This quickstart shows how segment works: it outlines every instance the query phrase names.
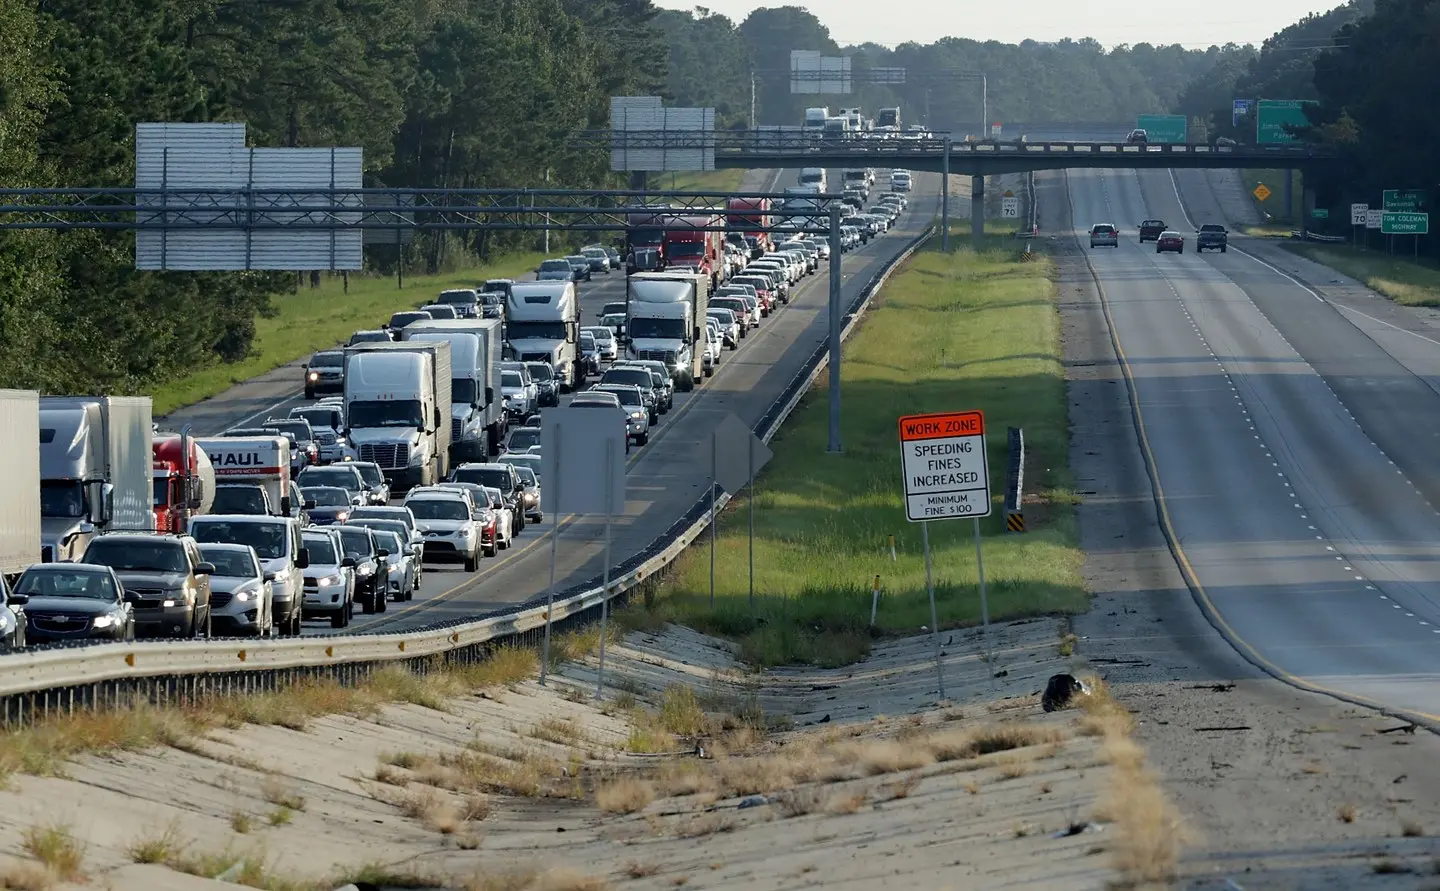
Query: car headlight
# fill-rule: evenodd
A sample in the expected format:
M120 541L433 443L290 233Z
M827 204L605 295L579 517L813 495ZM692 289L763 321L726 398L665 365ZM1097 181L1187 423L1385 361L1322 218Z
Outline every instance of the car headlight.
M249 591L237 591L234 597L234 601L243 603L248 602L253 598L253 592Z
M332 575L318 579L317 583L317 587L325 587L342 584L342 577L338 575Z
M311 381L317 381L319 376L318 373L312 371L308 373L308 379Z
M356 570L357 574L362 575L369 575L374 573L375 566L369 562L357 565Z
M94 618L92 624L93 628L98 629L103 629L113 627L117 625L118 621L116 617L112 615L102 615Z
M629 414L632 419L638 420L644 417L644 413L639 411L634 411Z
M161 604L162 608L169 608L173 607L177 605L177 601L173 599L164 599Z

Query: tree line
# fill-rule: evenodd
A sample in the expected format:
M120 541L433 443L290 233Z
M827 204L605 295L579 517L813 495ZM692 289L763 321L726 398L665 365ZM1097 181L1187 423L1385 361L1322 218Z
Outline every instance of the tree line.
M258 0L0 0L0 181L10 187L133 186L133 124L142 121L243 121L254 146L363 146L367 187L604 186L613 182L604 153L575 151L564 137L569 131L606 127L611 94L656 94L665 80L666 51L647 0ZM54 392L137 393L202 367L243 358L253 347L255 320L295 285L293 275L269 273L158 273L133 271L133 236L120 231L0 231L0 385ZM480 256L522 244L521 233L451 239L453 247ZM435 264L445 244L422 237L409 247L411 263ZM397 262L393 248L374 252L380 264Z
M667 97L677 105L715 107L722 127L749 127L753 105L757 125L798 125L807 105L860 106L872 114L879 107L900 106L904 121L952 131L983 126L982 107L993 122L1132 122L1137 114L1168 112L1187 85L1222 59L1225 48L1199 50L1143 44L1106 49L1092 39L1006 44L948 37L927 45L906 43L892 49L877 45L839 46L823 23L804 8L785 6L757 9L739 24L701 7L692 12L663 11L655 21L668 41ZM854 93L847 97L791 95L788 56L795 49L850 56ZM879 84L876 68L905 68L905 84ZM977 71L985 74L989 93L983 104Z

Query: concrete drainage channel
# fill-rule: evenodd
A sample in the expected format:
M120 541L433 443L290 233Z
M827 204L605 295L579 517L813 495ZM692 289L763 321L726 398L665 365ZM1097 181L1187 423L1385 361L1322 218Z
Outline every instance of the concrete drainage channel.
M278 690L305 679L328 679L352 685L384 666L403 665L422 675L434 667L482 662L497 646L539 644L545 625L545 597L541 597L473 619L454 620L403 633L363 632L347 635L277 640L175 641L123 645L57 647L0 657L0 726L22 726L48 714L121 707L143 700L159 705L187 705L212 697ZM620 599L671 564L708 526L712 492L706 491L692 508L647 548L615 567L607 594L598 577L556 593L552 630L559 631L596 619L604 599ZM752 432L769 442L827 366L828 344L812 354ZM862 315L890 274L936 231L930 225L881 268L846 311L840 340L848 339ZM729 502L729 496L721 491L716 502L721 509Z

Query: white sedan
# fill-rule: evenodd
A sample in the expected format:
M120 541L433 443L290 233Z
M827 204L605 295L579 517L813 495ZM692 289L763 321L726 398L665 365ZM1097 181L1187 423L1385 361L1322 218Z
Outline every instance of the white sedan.
M581 330L592 334L595 340L602 360L615 360L618 355L618 346L612 328L605 326L588 326Z

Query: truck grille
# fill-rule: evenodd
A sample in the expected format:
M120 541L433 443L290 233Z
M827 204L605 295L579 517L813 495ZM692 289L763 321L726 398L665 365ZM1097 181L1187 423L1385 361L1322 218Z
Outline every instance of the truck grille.
M373 462L377 464L383 469L401 469L408 466L409 452L409 446L405 444L367 444L360 445L359 452L359 460L363 462Z
M92 620L87 616L62 614L42 614L30 613L28 617L29 621L36 630L51 634L84 634L88 633Z
M542 352L523 353L520 357L519 361L526 362L534 362L549 363L550 359L550 354Z
M674 363L677 359L677 354L672 351L649 349L647 350L638 350L638 359L658 361L669 363Z
M458 442L461 438L463 430L463 420L452 418L451 431L451 442Z
M160 609L166 597L163 589L145 588L126 588L127 592L135 595L139 600L133 605L138 609Z
M316 432L315 439L318 444L324 446L332 446L336 444L337 440L336 434L332 432Z

